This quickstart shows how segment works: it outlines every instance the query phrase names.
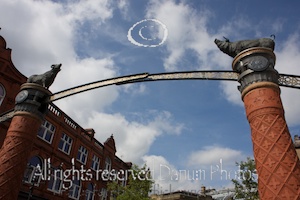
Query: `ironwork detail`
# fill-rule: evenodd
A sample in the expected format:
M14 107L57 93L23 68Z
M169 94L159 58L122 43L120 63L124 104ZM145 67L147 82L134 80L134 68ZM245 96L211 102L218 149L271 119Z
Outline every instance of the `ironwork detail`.
M68 89L61 91L50 96L49 102L50 102L73 95L79 93L94 89L105 86L107 86L129 81L135 80L138 79L142 79L146 78L149 74L147 73L143 73L141 74L137 74L108 79L94 82L78 86Z
M293 88L300 89L300 76L295 75L281 74L279 75L279 79L278 81L280 86L289 87Z
M12 110L14 109L10 110L4 113L0 116L0 122L6 122L4 121L8 120L12 118L14 114L14 110Z
M141 82L151 81L174 80L220 80L237 81L240 74L236 72L232 71L187 71L183 72L177 72L165 73L151 74L147 73L137 74L108 79L90 83L68 89L54 94L49 97L48 103L66 97L93 89L110 85L120 85ZM300 89L300 76L284 74L279 74L278 84L281 86L293 88ZM14 110L11 110L0 115L0 123L12 118L14 114Z
M231 71L186 71L184 72L173 72L169 73L149 74L146 78L142 79L138 79L130 81L119 83L118 85L130 83L143 82L148 81L152 81L173 80L222 80L235 81L237 80L239 75L237 72Z

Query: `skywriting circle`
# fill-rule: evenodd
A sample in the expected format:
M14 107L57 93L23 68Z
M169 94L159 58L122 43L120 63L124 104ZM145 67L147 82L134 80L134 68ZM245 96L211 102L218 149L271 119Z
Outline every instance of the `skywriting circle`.
M167 26L160 21L156 19L144 19L134 24L128 31L127 37L129 41L133 44L137 46L146 47L156 47L161 45L166 41L168 34ZM149 25L149 22L155 22L155 24L159 25L163 30L163 37L161 40L161 41L156 37L149 37L145 36L144 32L146 29L150 29L155 27L153 25ZM139 37L139 38L134 39L133 32L136 31L137 31L137 35L134 36ZM147 43L152 43L150 42L154 42L154 44L149 44ZM137 41L138 39L142 41ZM138 31L136 30L137 28L138 30Z

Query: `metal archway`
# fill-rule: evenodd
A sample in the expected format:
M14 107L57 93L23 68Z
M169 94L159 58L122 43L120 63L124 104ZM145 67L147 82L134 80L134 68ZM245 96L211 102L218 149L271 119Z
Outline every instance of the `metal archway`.
M102 80L81 85L58 92L50 96L49 102L51 102L73 95L94 89L111 85L120 85L141 82L153 81L174 80L215 80L238 81L239 73L232 71L183 71L181 72L159 73L155 74L143 73L124 76ZM296 75L284 74L279 74L278 84L281 86L298 89L300 89L300 76ZM0 115L0 123L12 118L14 114L14 110L10 110Z

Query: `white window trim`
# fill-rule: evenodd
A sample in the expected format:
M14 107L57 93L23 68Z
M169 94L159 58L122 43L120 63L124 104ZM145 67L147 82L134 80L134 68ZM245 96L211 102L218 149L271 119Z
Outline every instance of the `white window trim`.
M79 179L79 185L74 184L74 182L73 180L72 187L70 188L68 197L72 199L78 200L80 198L81 194L81 182ZM74 197L76 191L76 187L78 190L78 197ZM70 192L71 192L73 193L70 194Z
M51 188L48 187L49 185L47 185L47 191L48 190L52 192L57 194L61 194L62 192L62 185L63 181L60 176L57 176L57 171L61 171L59 172L63 173L63 170L59 168L55 168L57 169L52 169L53 171L50 176L51 176L49 181L51 181L52 177L53 179L53 183ZM57 181L60 181L60 183L58 191L54 189L55 186ZM49 182L47 183L49 184Z
M6 95L6 91L4 86L0 83L0 87L2 87L4 92L3 96L0 96L0 106L1 106L4 99Z
M63 133L61 138L59 142L63 139L63 136L66 136L71 139L71 143L67 143L69 142L64 139L63 141L64 141L62 149L61 150L59 146L58 148L59 150L68 155L70 155L71 150L73 142L73 139L68 135L64 133ZM69 144L70 145L69 152L64 151L66 144Z
M106 188L102 188L100 194L101 200L107 200L107 192Z
M92 200L94 200L94 185L92 185L93 189L92 187L93 191L92 191L88 189L86 191L86 198L84 199L89 200L90 200L90 196Z
M85 146L80 146L77 153L77 159L76 157L77 161L78 161L83 164L85 165L87 161L88 157L88 152L87 148L83 147ZM82 158L83 156L81 155L85 154L85 158L84 162L82 162ZM78 154L80 151L80 157L78 160Z
M24 182L30 184L32 184L33 179L36 178L35 175L37 173L41 174L40 173L40 172L42 169L42 167L38 165L36 166L28 165L25 171L25 175L26 174L29 174L28 178L29 179L24 181ZM40 182L42 177L40 176L38 176L38 178L35 184L33 185L35 186L39 186ZM28 172L28 170L29 170L30 170L30 174L26 172Z
M39 138L46 142L50 144L52 144L52 141L54 137L54 135L56 128L55 126L46 120L45 120L41 126L45 129L43 133L43 137L38 134L37 133L38 138ZM50 141L46 140L45 137L46 133L44 132L49 131L52 133ZM44 126L46 123L49 123L51 127L52 125L54 128L53 132L48 128Z
M108 170L110 173L111 169L112 163L110 158L108 157L106 157L105 162L105 170ZM109 163L108 161L109 159Z
M95 171L98 171L100 167L100 162L101 162L100 158L96 155L94 153L92 160L92 164L91 169ZM94 168L94 163L97 162L97 169ZM95 160L96 157L97 160Z

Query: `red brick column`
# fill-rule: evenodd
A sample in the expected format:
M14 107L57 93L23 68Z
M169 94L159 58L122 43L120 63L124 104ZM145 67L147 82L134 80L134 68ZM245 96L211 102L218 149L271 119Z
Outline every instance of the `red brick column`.
M261 200L296 200L300 199L300 163L295 150L287 125L284 115L284 111L280 96L280 89L278 85L278 80L279 76L277 72L274 68L275 62L275 55L270 49L262 48L252 48L242 52L236 56L233 62L233 70L240 72L239 82L242 84L238 87L242 94L242 98L244 102L246 113L251 129L251 134L255 161L258 177L258 187L259 195Z
M39 128L42 122L42 117L47 108L47 104L43 103L50 93L49 91L38 85L34 84L27 84L22 85L20 95L18 95L16 99L17 103L15 109L15 114L12 120L2 147L0 151L0 199L7 200L16 200L18 196L19 191L27 164L30 153Z
M295 150L286 122L284 116L284 112L280 96L280 90L277 84L266 82L261 82L253 84L247 88L248 90L244 95L243 100L245 105L246 113L251 129L251 133L256 167L259 179L258 186L259 194L261 200L270 199L286 200L291 199L300 199L300 163Z

